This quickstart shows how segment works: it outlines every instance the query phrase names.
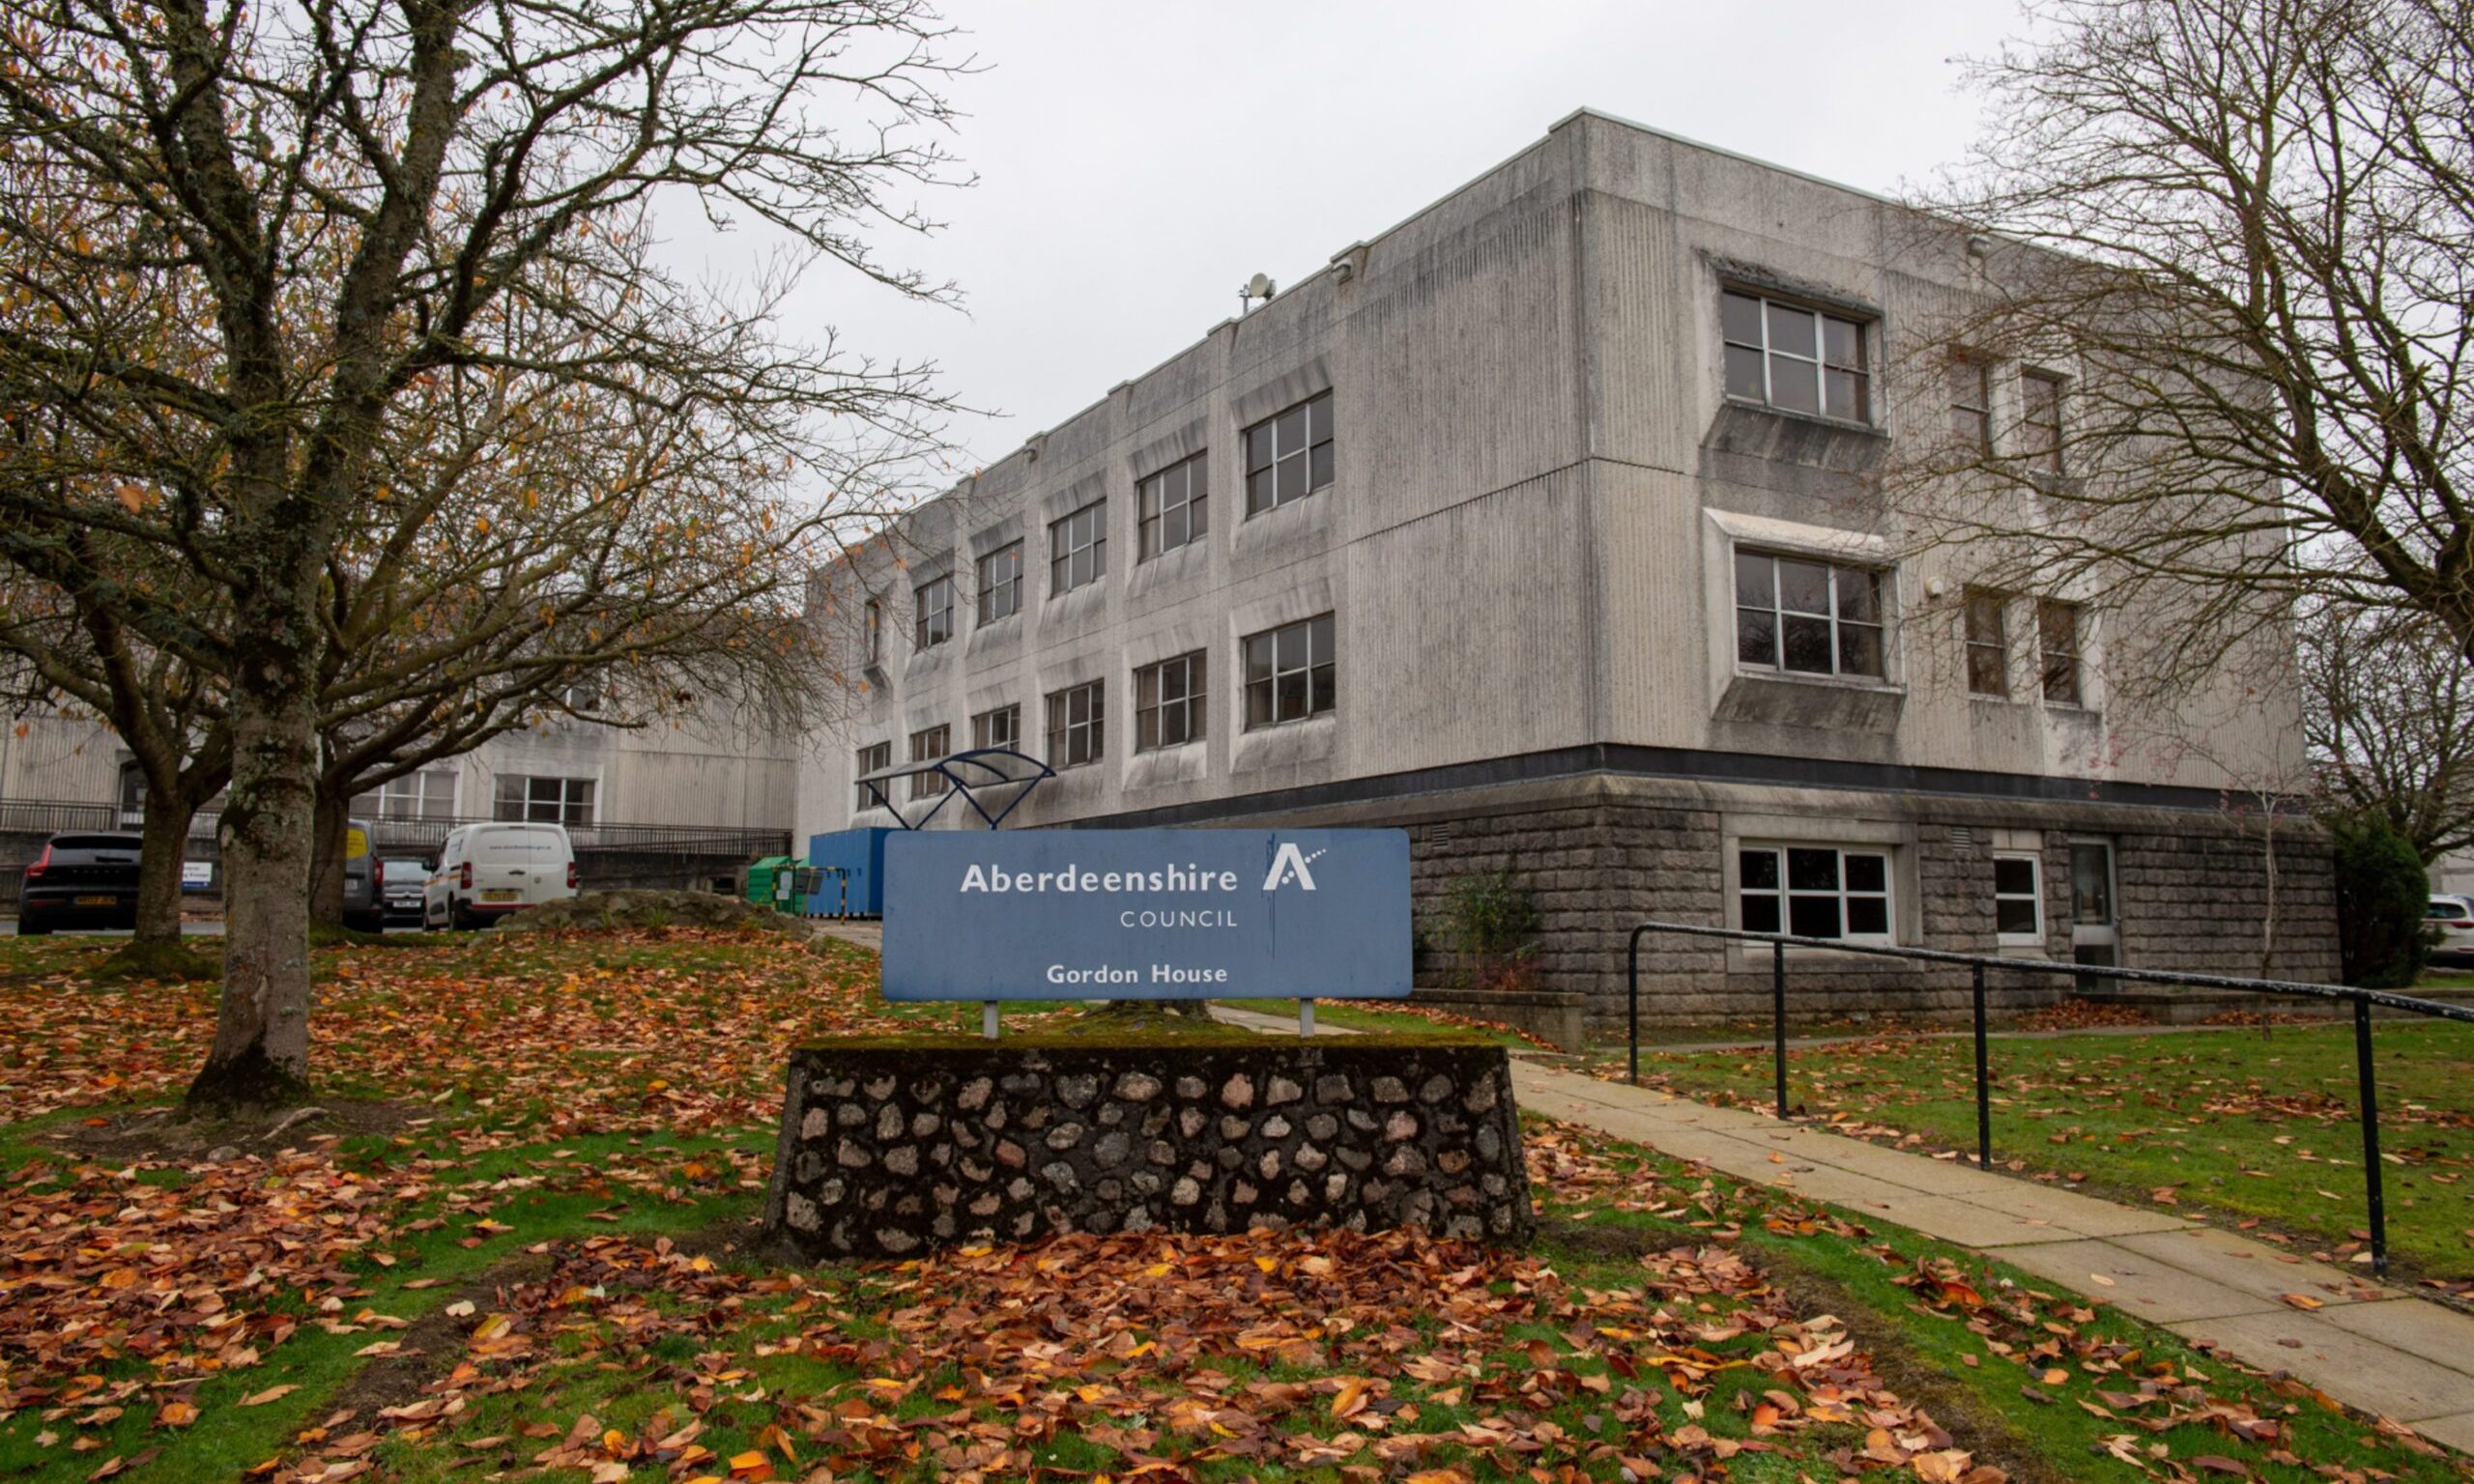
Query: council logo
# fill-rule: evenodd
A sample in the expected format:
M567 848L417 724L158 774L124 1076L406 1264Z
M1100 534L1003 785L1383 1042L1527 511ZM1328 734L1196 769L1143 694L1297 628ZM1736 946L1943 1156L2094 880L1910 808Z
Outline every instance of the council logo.
M1309 855L1303 853L1298 845L1292 842L1281 842L1278 847L1263 884L1263 890L1268 892L1293 882L1309 893L1317 889L1309 866L1327 852L1319 849Z

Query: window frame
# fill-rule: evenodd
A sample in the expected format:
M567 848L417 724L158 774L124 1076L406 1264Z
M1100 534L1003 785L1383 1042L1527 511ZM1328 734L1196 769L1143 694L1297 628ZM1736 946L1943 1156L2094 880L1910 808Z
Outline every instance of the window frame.
M948 572L919 584L914 589L914 646L921 653L953 640L956 623L954 614L955 595L952 575ZM941 596L941 603L932 605L931 593Z
M1747 287L1720 286L1721 391L1728 399L1790 415L1813 417L1848 426L1873 427L1873 352L1879 325L1879 317L1857 318L1855 311L1775 295ZM1779 401L1776 358L1813 368L1814 405L1809 410ZM1808 316L1814 336L1811 354L1773 345L1773 314ZM1760 358L1761 389L1758 396L1738 389L1737 358L1728 353L1748 350ZM1729 322L1729 299L1745 300L1756 307L1758 340L1746 340ZM1854 413L1831 412L1831 373L1852 378ZM1830 329L1834 325L1854 331L1855 347L1852 358L1837 358L1830 346Z
M856 784L858 779L891 765L893 745L890 738L860 747L855 751L853 784L856 801L853 813L888 807L865 787Z
M2007 616L2012 595L1996 589L1969 585L1961 598L1965 678L1971 697L2005 700L2012 698L2009 666L2010 654ZM1995 669L1993 686L1979 685L1978 656L1988 656ZM1993 630L1989 637L1978 634L1978 613L1990 613Z
M1963 354L1952 357L1950 390L1953 433L1960 444L1983 456L1994 453L1994 436L1991 363L1983 358Z
M872 598L865 601L863 610L865 664L877 665L882 659L882 606L879 600Z
M1245 518L1250 519L1302 501L1336 482L1337 439L1334 392L1328 388L1293 403L1241 430L1239 455L1245 498ZM1281 495L1280 468L1294 459L1303 470L1304 489ZM1282 421L1293 414L1301 414L1299 441L1293 448L1280 437ZM1257 499L1258 487L1268 491L1268 499ZM1269 454L1257 462L1259 452ZM1259 449L1257 435L1264 436Z
M2022 437L2020 455L2033 473L2059 478L2069 472L2066 452L2066 408L2069 379L2057 372L2028 366L2020 370L2020 426ZM2038 419L2037 396L2030 387L2049 388L2050 419Z
M1062 688L1045 696L1049 767L1057 771L1105 761L1107 722L1104 677ZM1088 695L1085 719L1078 721L1072 718L1074 697ZM1075 756L1078 739L1088 748L1081 756Z
M1019 750L1021 741L1021 703L1015 702L993 707L970 717L972 731L972 745L974 749L997 747ZM1005 737L995 740L995 720L1001 717L1010 719Z
M1832 556L1743 544L1731 548L1730 571L1735 664L1740 671L1801 678L1890 684L1890 611L1888 598L1896 569L1846 562ZM1780 562L1823 567L1828 575L1827 614L1786 609L1779 575ZM1831 669L1825 671L1787 665L1787 619L1827 619ZM1839 589L1842 572L1871 579L1874 619L1847 618ZM1845 642L1842 629L1872 630L1877 668L1871 671L1844 669ZM1744 617L1748 613L1766 613L1769 621L1769 658L1767 662L1745 658ZM1769 562L1769 599L1766 608L1745 601L1743 563L1748 559Z
M1240 642L1240 701L1246 732L1303 723L1337 711L1337 614L1328 612L1245 636ZM1306 708L1293 716L1280 715L1282 680L1295 674L1304 676ZM1303 631L1306 650L1304 664L1281 668L1280 636ZM1264 645L1259 677L1257 672L1256 644ZM1260 707L1255 703L1258 694L1264 700Z
M1136 726L1134 751L1138 754L1189 745L1206 740L1209 703L1207 650L1198 649L1171 656L1135 670ZM1183 690L1172 699L1164 695L1172 667L1180 672ZM1170 736L1169 717L1177 718L1176 735Z
M2041 854L2027 850L1995 850L1990 857L1994 863L1993 897L1997 943L2003 946L2042 948L2045 944L2046 917L2042 898L2044 879ZM2001 903L2024 901L2029 905L2033 927L2030 930L2017 931L2006 929L2001 926ZM2025 863L2029 870L2028 888L2026 894L2001 890L1999 867L2004 863Z
M1895 947L1898 935L1898 897L1895 848L1887 844L1843 844L1816 842L1748 840L1736 842L1735 919L1740 930L1827 938L1839 943ZM1795 887L1793 854L1826 853L1833 857L1833 888ZM1806 901L1832 900L1835 904L1837 932L1828 933L1798 931L1795 902L1799 899ZM1848 931L1850 900L1880 901L1883 928L1879 933ZM1847 864L1851 856L1881 862L1881 885L1879 891L1851 887ZM1772 864L1771 885L1753 887L1745 865L1754 856L1767 856ZM1760 928L1748 908L1755 897L1770 900L1775 926Z
M1137 527L1137 564L1202 541L1208 533L1207 450L1194 454L1138 478L1136 483ZM1173 542L1165 541L1172 513L1184 516L1185 536ZM1183 498L1172 505L1165 499L1172 475L1183 490Z
M458 786L458 768L425 768L391 779L376 791L376 803L373 813L378 819L403 821L454 818ZM430 782L445 780L444 799L432 799ZM394 807L399 798L408 799L411 805L410 813L400 812ZM430 808L434 803L443 806L434 811Z
M1018 539L978 558L976 563L977 581L977 624L984 627L1021 613L1024 542ZM1010 575L991 579L997 564L1009 556L1013 562ZM994 611L994 601L1001 593L1006 604L1001 611Z
M2054 597L2037 599L2037 632L2040 688L2043 700L2049 705L2086 708L2085 674L2086 605ZM2057 650L2054 643L2054 615L2068 616L2068 646ZM2065 694L2057 695L2057 676L2066 677Z
M951 754L951 728L949 723L940 723L910 732L908 736L909 763L931 762ZM907 797L912 800L937 797L951 791L952 781L941 773L927 772L908 775Z
M499 773L493 780L493 819L502 822L550 822L575 829L593 825L597 805L597 777ZM551 785L554 797L536 798L536 785ZM521 785L516 800L508 799L508 784ZM505 812L511 807L519 812L512 814Z
M1106 497L1101 498L1049 523L1051 549L1050 596L1053 598L1102 582L1107 576ZM1089 574L1079 579L1072 577L1077 559L1088 556ZM1081 529L1091 538L1079 545L1067 545L1078 533L1077 522L1085 522Z

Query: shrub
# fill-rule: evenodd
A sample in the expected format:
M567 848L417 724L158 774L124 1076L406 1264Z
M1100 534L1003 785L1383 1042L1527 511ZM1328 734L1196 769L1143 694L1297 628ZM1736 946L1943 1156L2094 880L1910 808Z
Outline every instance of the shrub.
M1540 920L1529 890L1508 865L1493 871L1463 875L1453 882L1447 897L1447 914L1461 979L1468 986L1481 989L1524 989L1535 987L1535 970L1529 962Z
M2335 847L2335 880L2342 969L2345 983L2363 987L2399 988L2410 986L2430 956L2431 941L2426 924L2429 890L2424 865L2412 844L2382 815L2367 813L2339 815L2329 820Z

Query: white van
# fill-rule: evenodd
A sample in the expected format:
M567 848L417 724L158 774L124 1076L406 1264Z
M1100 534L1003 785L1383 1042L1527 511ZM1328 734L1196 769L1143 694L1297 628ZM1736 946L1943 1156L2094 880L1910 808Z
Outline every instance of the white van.
M421 921L424 928L472 928L531 906L577 895L577 871L571 841L560 823L470 823L446 835L436 864L424 885Z

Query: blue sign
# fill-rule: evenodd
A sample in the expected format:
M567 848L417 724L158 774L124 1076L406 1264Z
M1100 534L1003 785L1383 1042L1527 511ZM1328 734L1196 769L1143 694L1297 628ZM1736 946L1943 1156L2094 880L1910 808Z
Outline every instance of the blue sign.
M1408 838L1403 831L1334 830L919 831L895 833L884 842L883 993L888 1000L1305 998L1405 997L1412 987Z

